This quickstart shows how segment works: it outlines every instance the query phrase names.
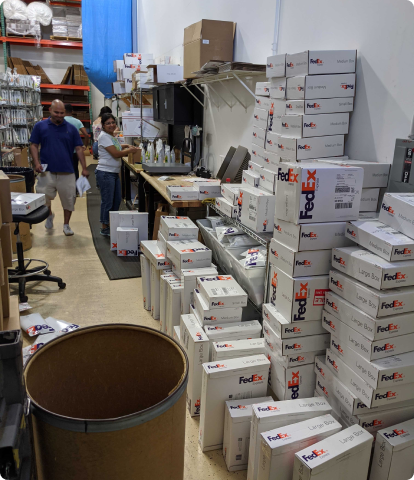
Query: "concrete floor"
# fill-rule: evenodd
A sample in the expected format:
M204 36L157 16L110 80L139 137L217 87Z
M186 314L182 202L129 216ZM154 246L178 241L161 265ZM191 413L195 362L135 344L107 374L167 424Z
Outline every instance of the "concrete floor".
M71 226L76 235L67 238L63 233L63 213L58 198L51 204L55 215L54 230L46 230L43 224L35 225L32 230L33 248L24 255L33 258L44 259L49 262L52 274L61 277L67 285L66 290L59 290L54 284L40 283L27 287L28 302L33 308L25 313L39 313L45 318L49 316L84 326L117 322L138 324L158 328L159 322L152 319L151 315L143 309L142 301L141 278L133 279L110 281L96 253L93 243L87 216L86 199L77 199L76 210L72 217ZM185 466L184 480L246 479L246 471L231 473L227 470L220 450L203 454L198 445L198 419L192 419L187 414L186 433ZM24 336L24 347L33 342L28 336ZM16 286L11 285L12 293L18 294Z

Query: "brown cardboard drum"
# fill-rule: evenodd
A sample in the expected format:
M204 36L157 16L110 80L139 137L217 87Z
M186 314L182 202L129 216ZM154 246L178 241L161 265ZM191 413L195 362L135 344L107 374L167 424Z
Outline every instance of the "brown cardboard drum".
M186 407L185 403L188 369L188 361L182 348L167 335L146 327L122 324L110 324L80 329L51 341L36 352L26 365L25 377L30 406L38 480L162 480L183 480Z

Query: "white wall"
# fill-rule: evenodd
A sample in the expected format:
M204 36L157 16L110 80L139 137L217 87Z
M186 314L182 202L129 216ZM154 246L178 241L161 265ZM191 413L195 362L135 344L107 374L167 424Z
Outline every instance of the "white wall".
M287 0L281 0L279 51L292 53L309 49L357 48L358 53L356 104L345 152L352 158L374 160L392 162L395 138L407 136L414 111L414 90L412 86L414 75L414 7L410 0ZM222 20L231 20L237 22L234 60L256 63L264 63L272 48L276 0L211 0L207 2L200 0L156 0L138 0L138 51L152 53L157 57L170 54L178 64L182 58L183 31L185 27L203 18ZM231 110L224 104L218 109L208 102L205 118L205 154L216 172L219 165L219 154L225 154L229 146L242 144L250 148L251 139L252 97L238 84L234 91L243 95L243 99L251 103L247 113L238 105ZM218 86L218 90L230 101L231 96ZM211 92L212 98L218 101L217 97Z

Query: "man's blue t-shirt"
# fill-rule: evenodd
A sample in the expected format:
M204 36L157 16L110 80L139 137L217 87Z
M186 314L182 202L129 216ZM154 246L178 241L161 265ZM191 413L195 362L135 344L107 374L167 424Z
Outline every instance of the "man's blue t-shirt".
M41 163L48 164L47 170L53 173L74 173L72 159L74 150L76 146L84 146L77 128L64 120L60 125L55 125L50 118L39 122L34 127L29 142L41 145L40 154Z

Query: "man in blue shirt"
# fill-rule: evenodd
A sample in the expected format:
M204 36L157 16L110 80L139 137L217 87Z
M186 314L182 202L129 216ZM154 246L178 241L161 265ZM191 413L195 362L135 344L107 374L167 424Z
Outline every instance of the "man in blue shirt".
M78 131L75 127L64 120L65 110L63 102L55 99L50 106L50 118L37 123L33 129L30 140L30 152L34 163L35 171L39 173L36 192L45 194L50 213L45 225L47 229L53 228L53 221L54 215L51 209L51 201L59 194L64 212L64 218L63 233L68 236L74 234L69 225L76 199L76 183L72 157L75 149L82 166L82 175L88 178L89 172L87 171L83 148L83 144ZM47 164L45 171L41 164ZM41 147L39 159L39 145Z

